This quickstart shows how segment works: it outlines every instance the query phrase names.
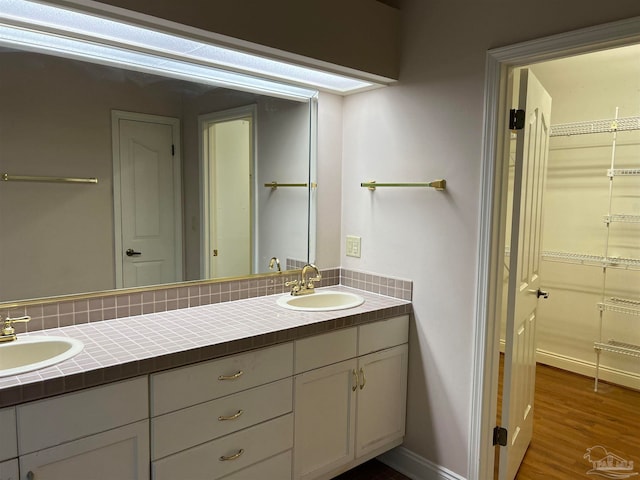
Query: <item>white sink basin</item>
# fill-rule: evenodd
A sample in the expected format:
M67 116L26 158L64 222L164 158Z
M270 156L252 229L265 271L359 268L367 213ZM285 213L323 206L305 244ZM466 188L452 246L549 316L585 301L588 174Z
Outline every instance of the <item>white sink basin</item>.
M302 311L329 311L353 308L364 303L364 299L359 295L347 292L325 290L327 291L317 291L312 294L294 296L289 294L278 298L277 304L285 308Z
M79 353L84 347L82 342L73 338L48 336L18 336L17 340L5 343L0 343L0 377L16 375L48 367L68 359Z

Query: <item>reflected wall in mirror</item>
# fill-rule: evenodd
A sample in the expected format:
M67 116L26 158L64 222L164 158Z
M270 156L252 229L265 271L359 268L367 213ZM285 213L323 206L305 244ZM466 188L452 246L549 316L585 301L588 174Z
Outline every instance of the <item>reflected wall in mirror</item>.
M271 189L266 182L311 184L310 156L315 107L310 103L291 101L30 52L2 48L0 58L0 174L64 177L97 177L98 184L0 182L0 301L13 301L134 286L213 278L216 260L234 258L223 271L224 276L242 276L269 271L269 258L278 256L284 270L288 259L309 262L310 187ZM207 118L221 118L239 111L253 113L240 119L245 122L242 160L223 140L233 133L222 128L203 131ZM161 240L166 253L160 261L147 241L164 229L171 247ZM225 225L243 224L242 242L230 231L224 247L218 247ZM149 145L147 138L168 134L170 152ZM207 167L203 162L208 147L214 154ZM208 196L203 190L203 173L209 181ZM123 233L128 224L135 241ZM148 128L162 124L166 118L171 127ZM219 237L209 235L217 224ZM162 170L162 156L170 167ZM235 206L235 210L225 210L225 205Z

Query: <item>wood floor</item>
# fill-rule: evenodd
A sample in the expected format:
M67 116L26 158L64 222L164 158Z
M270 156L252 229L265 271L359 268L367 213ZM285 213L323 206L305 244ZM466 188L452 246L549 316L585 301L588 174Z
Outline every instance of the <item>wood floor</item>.
M334 478L334 480L410 480L409 478L394 470L377 460L373 459L339 476Z
M538 364L536 374L533 439L516 477L517 480L568 480L584 478L624 478L614 476L606 477L595 472L586 473L594 467L585 456L587 449L599 446L604 448L593 449L591 460L605 456L607 452L633 463L635 467L628 473L639 472L630 478L640 478L640 392L600 382L598 392L593 392L593 379L554 368Z

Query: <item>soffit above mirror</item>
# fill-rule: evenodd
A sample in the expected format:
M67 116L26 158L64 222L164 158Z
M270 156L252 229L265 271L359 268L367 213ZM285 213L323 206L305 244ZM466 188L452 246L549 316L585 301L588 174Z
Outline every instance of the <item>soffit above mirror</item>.
M204 2L200 0L185 0L178 2L171 0L103 0L99 3L82 0L49 0L49 2L83 9L92 8L108 9L116 17L121 9L188 26L205 34L215 32L220 43L249 52L298 64L385 84L399 79L400 23L400 12L390 0L383 2L368 0L306 0L302 2L298 0L247 0L228 2Z
M155 29L114 20L82 12L24 0L0 0L0 42L5 45L112 66L125 67L145 72L236 88L256 93L268 94L285 98L304 100L314 97L315 89L322 89L333 93L344 94L372 88L374 83L299 66L249 54L192 38L162 32Z

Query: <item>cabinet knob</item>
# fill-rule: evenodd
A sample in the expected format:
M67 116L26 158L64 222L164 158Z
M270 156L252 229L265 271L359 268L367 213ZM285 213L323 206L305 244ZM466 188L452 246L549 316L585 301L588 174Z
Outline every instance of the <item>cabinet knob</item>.
M359 380L357 371L354 368L352 371L353 378L352 391L354 391L355 392L358 387Z
M35 480L35 475L32 471L28 471L30 472L27 472L26 477L27 480Z

